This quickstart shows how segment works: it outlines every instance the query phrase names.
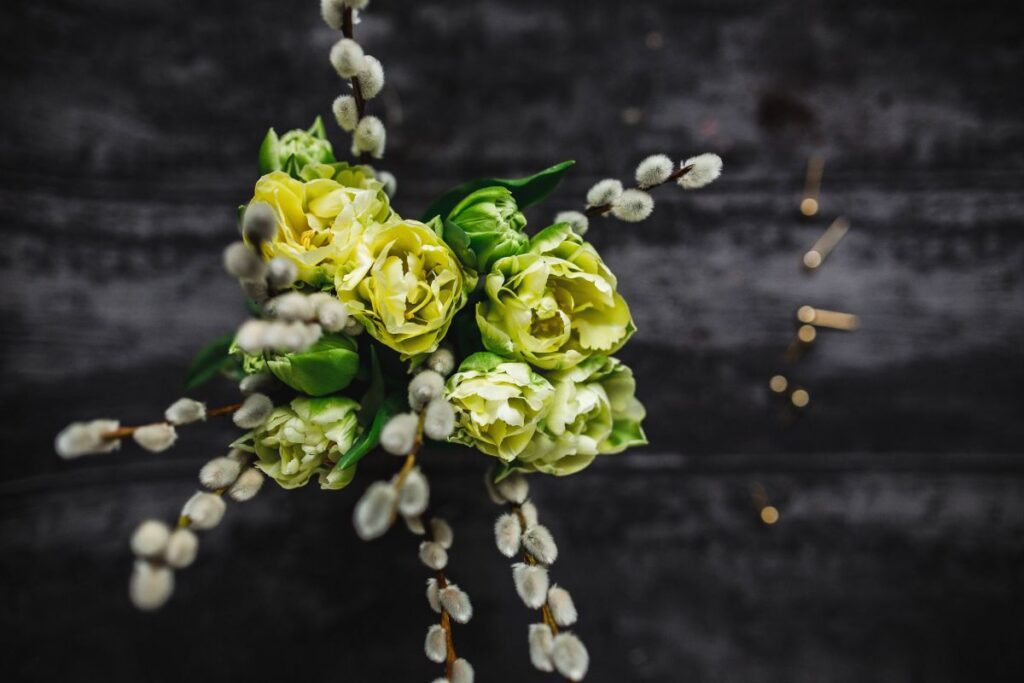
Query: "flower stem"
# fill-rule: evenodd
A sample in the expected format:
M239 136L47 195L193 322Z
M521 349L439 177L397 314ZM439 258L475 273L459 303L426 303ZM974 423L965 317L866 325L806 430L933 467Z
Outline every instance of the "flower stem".
M647 191L668 183L675 181L682 177L691 171L695 167L692 165L684 166L676 170L663 181L659 183L642 189ZM612 210L614 204L610 203L586 207L584 213L588 217L604 216Z

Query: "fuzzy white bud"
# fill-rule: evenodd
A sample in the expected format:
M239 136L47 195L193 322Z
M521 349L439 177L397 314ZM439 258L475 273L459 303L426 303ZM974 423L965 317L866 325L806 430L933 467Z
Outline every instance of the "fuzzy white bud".
M421 536L427 533L421 516L403 516L403 520L405 523L408 530L415 535Z
M199 473L199 479L202 485L210 489L223 489L233 484L239 476L241 468L239 461L226 457L218 457L210 460L202 467Z
M721 159L717 154L705 153L685 160L682 164L683 168L691 166L690 170L679 178L678 183L682 188L687 190L701 188L711 183L720 176L723 164Z
M583 643L572 633L563 632L555 636L553 640L551 657L556 669L564 676L572 681L579 681L583 679L589 667L589 655Z
M530 565L523 563L514 563L512 567L514 584L518 594L526 606L532 609L538 609L545 603L549 584L549 576L546 568L539 565Z
M384 86L385 80L383 68L379 60L370 55L365 55L358 75L361 95L367 100L375 98L381 91Z
M376 158L380 158L383 154L386 136L384 125L378 117L370 115L362 118L356 128L353 138L354 147L360 152L367 152Z
M166 423L156 423L148 425L142 426L135 429L132 435L135 442L143 448L154 453L162 452L170 448L174 444L177 439L177 434L174 426Z
M243 294L248 298L259 304L264 302L268 298L269 289L267 281L264 277L256 279L241 279L238 281Z
M164 560L171 568L180 569L188 567L194 562L198 551L198 536L188 528L179 528L171 533L164 554Z
M451 683L473 683L475 674L473 668L468 661L463 658L458 658L452 663Z
M518 517L513 513L506 513L499 516L495 524L495 540L498 550L505 556L510 558L514 556L519 552L521 539L521 527Z
M183 425L206 419L206 407L204 403L187 398L181 398L176 401L166 409L164 415L166 420L174 425Z
M224 267L229 274L241 280L258 280L263 278L265 273L265 264L261 257L251 248L241 241L230 244L226 247L223 254Z
M664 183L671 175L674 169L674 162L667 156L663 154L657 154L648 157L641 162L637 167L635 175L638 186L642 189L647 189Z
M534 667L541 671L548 672L553 671L553 664L551 660L553 645L553 635L549 626L543 623L529 625L528 638L530 659Z
M330 62L340 76L347 78L351 78L357 75L362 69L364 65L364 53L362 47L354 40L347 38L343 38L332 46L329 57Z
M437 580L434 578L427 579L426 597L430 606L435 612L440 613L442 610L439 598L439 588Z
M500 481L495 484L496 490L505 500L514 504L522 504L526 499L529 493L529 485L525 477L520 472L513 472Z
M362 540L371 540L382 536L390 527L394 518L398 495L394 487L390 484L382 481L378 481L371 485L356 504L353 516L354 529Z
M253 201L245 209L242 222L242 231L245 238L252 244L256 244L273 239L277 232L277 217L272 207L264 201Z
M447 565L448 557L446 550L437 543L432 541L425 541L420 544L419 553L420 560L429 568L436 571L444 569Z
M432 400L442 395L444 387L444 378L438 373L432 370L424 370L413 377L409 384L408 391L408 402L413 411L419 411Z
M580 236L585 235L589 227L589 220L585 214L577 211L565 211L558 213L555 217L555 223L563 223L568 224L573 231Z
M426 367L444 377L449 375L455 370L455 359L454 354L450 348L442 346L429 355L425 363Z
M341 30L343 22L343 15L345 4L342 0L321 0L321 15L326 24L331 28L335 30Z
M406 455L411 451L415 442L419 419L417 415L412 413L402 413L391 418L381 431L380 444L385 451L394 455Z
M341 95L334 100L332 106L332 111L339 127L346 132L352 132L356 127L358 123L358 109L356 101L352 95Z
M264 309L267 314L285 321L308 321L314 319L316 311L313 305L307 296L298 292L288 292L272 299L267 302Z
M536 506L531 501L525 501L520 507L520 511L525 522L525 527L530 528L538 523L538 514Z
M262 486L265 478L262 472L255 468L250 467L241 472L228 491L228 495L237 502L244 502L250 500L258 493Z
M140 610L149 611L162 607L172 595L174 587L174 577L173 572L169 567L161 565L155 565L145 560L139 560L135 563L129 586L129 595L133 604Z
M398 511L405 516L417 516L424 512L429 503L429 483L419 467L415 467L408 472L403 481L398 496Z
M298 274L296 265L288 259L283 257L276 257L267 262L267 272L266 279L269 286L276 290L280 290L285 289L293 284L297 278Z
M117 420L100 419L87 422L76 422L69 425L60 432L55 439L55 449L58 455L66 460L90 454L108 453L120 447L120 439L107 439L103 436L118 429L120 424Z
M243 323L237 332L235 341L242 350L250 354L256 355L262 352L266 345L266 338L268 329L268 325L264 320L251 319Z
M452 546L454 538L453 530L447 521L443 518L435 517L430 521L431 535L434 541L440 545L443 549L448 549Z
M527 528L522 537L522 543L524 547L537 561L547 565L551 565L556 561L558 553L557 546L550 531L544 525L535 525Z
M157 556L165 551L171 532L167 525L159 520L150 519L142 522L136 529L131 538L130 545L133 552L136 556L147 558Z
M358 320L351 316L350 317L343 331L347 336L355 337L360 335L365 331L365 327Z
M226 504L222 497L211 493L197 491L185 504L181 512L182 516L188 518L191 527L200 530L207 530L216 527L223 518L226 510Z
M551 587L548 592L547 601L553 617L557 624L564 627L573 625L578 620L578 613L574 603L568 591L556 584Z
M442 397L438 397L429 402L424 413L424 431L427 437L436 441L445 441L453 433L455 426L455 414L452 405Z
M239 383L239 392L246 396L255 393L264 393L275 390L281 386L279 380L268 372L260 372L245 376Z
M487 470L484 475L484 483L486 492L493 503L497 505L504 506L508 502L498 491L494 483L495 469L492 467Z
M348 310L344 303L336 299L330 299L317 304L316 315L321 326L328 332L339 332L343 330L347 324L349 319Z
M397 191L397 180L393 173L386 171L378 171L376 175L378 180L383 184L383 188L388 197L393 199Z
M612 206L612 214L620 220L627 222L641 222L650 216L654 207L654 201L650 194L641 190L630 189L624 191Z
M429 626L425 641L425 653L428 659L436 663L440 663L445 661L447 654L446 634L443 628L437 624Z
M273 410L273 403L265 394L255 393L246 397L242 405L233 415L233 421L238 428L247 429L254 429L262 424L269 416Z
M602 206L613 204L621 195L623 191L623 184L618 180L609 178L600 181L591 187L586 196L586 201L588 206Z
M454 584L450 584L439 592L439 601L444 610L457 622L461 624L468 623L472 616L473 611L471 602L468 595Z

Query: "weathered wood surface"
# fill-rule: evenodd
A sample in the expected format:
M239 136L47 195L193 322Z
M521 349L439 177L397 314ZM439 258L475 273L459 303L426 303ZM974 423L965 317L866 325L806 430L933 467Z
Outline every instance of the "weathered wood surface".
M388 72L386 95L374 104L389 124L388 168L399 176L398 210L414 215L434 194L473 175L525 173L569 157L579 164L545 209L529 213L532 226L579 202L588 185L605 174L627 178L643 154L718 151L727 161L724 179L699 194L660 189L655 217L643 226L597 223L589 234L620 277L641 331L622 357L635 367L650 413L651 448L600 463L576 478L535 482L539 504L563 545L554 577L574 591L594 661L590 681L989 681L1019 676L1024 600L1024 424L1020 391L1024 375L1024 124L1019 79L1024 43L1007 5L788 2L392 3L376 1L357 31ZM126 604L127 534L140 517L173 515L204 455L218 452L229 432L215 425L185 435L179 454L160 459L127 453L91 462L60 464L51 453L52 434L70 418L117 414L130 422L152 418L176 395L182 368L199 344L242 319L241 297L220 270L219 248L234 235L234 207L252 191L255 149L266 127L305 126L340 89L325 59L334 36L318 21L316 3L70 0L54 4L12 0L1 11L0 207L1 361L0 626L7 636L0 663L13 680L269 680L327 676L355 681L428 680L437 670L418 655L429 614L410 536L361 545L349 530L355 493L271 492L230 511L225 527L209 535L167 612L139 616ZM437 498L457 526L452 573L473 594L478 616L455 637L483 681L543 680L525 661L526 611L517 604L504 560L491 548L491 509L479 489L480 459L431 462ZM829 334L796 369L781 363L796 307L803 303L858 312L864 327L854 335ZM797 423L785 423L764 384L780 368L812 391L811 409ZM815 149L827 156L820 220L800 221L795 214L806 158ZM854 229L818 274L799 270L800 254L840 212ZM783 512L774 528L759 524L749 491L759 481ZM366 481L395 466L382 458L367 466Z

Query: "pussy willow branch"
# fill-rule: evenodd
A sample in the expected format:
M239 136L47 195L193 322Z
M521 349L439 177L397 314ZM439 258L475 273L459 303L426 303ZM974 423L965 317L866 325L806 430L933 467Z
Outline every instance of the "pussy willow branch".
M416 437L413 446L396 478L395 485L396 489L400 490L406 478L415 465L418 456L424 444L423 428L425 415L425 410L419 413ZM453 639L453 630L450 616L442 604L441 609L441 627L445 631L446 649L446 677L450 679L452 675L452 668L457 657ZM448 586L448 581L443 569L437 569L435 573L439 592ZM433 535L433 526L427 523L424 527L427 538L432 541L438 540ZM428 518L427 510L421 514L421 518Z
M692 165L682 167L676 170L663 181L643 189L644 191L648 191L660 186L677 180L687 174L695 167ZM613 209L613 203L604 204L586 207L584 213L588 218L605 215Z
M547 600L546 599L541 608L543 622L552 630L552 635L556 635L560 632ZM512 509L516 516L520 525L521 532L525 534L527 527L527 521L520 505L513 504ZM523 551L525 564L534 565L538 564L538 560L528 551L524 547Z
M353 76L350 80L357 111L357 121L362 119L364 115L366 106L358 76ZM342 31L344 37L354 40L354 12L353 8L346 6L343 12ZM366 151L359 154L359 161L362 163L369 163L369 155Z
M131 436L141 426L127 426L113 430L102 435L105 440L115 440ZM232 414L242 407L242 403L236 403L211 409L206 411L206 417L214 417ZM171 424L169 421L163 420L152 424Z

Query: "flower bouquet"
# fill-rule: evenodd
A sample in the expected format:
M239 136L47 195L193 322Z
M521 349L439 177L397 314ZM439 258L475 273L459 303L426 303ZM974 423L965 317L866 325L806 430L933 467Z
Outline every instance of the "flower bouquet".
M142 610L158 609L172 595L176 571L190 566L198 555L198 533L218 526L228 501L243 502L255 497L267 477L286 490L317 482L322 489L339 490L354 484L361 459L381 451L404 459L390 480L365 484L352 516L356 533L366 541L383 536L399 519L421 540L418 556L431 572L425 596L439 618L426 632L425 655L444 667L444 682L472 682L473 667L456 653L452 624L466 624L474 613L468 593L452 580L447 569L454 536L449 522L430 514L430 487L422 463L426 443L466 445L494 461L484 481L493 502L504 507L494 526L497 550L511 559L514 590L540 617L526 629L526 650L534 667L580 681L590 665L587 650L571 629L578 617L570 593L550 581L558 547L529 499L528 474L571 475L598 459L646 443L642 423L645 414L631 370L614 356L635 331L628 304L618 291L616 277L584 237L590 221L607 215L629 223L645 220L654 208L651 189L674 182L686 190L702 187L720 175L721 160L707 153L677 164L664 154L648 157L637 167L635 188L607 178L589 190L583 210L558 212L551 225L529 233L522 208L544 201L574 163L568 160L526 178L473 180L438 197L417 219L401 216L390 206L397 180L377 167L387 144L384 123L366 110L385 85L382 64L354 40L354 29L368 0L321 0L323 19L341 34L328 59L350 90L333 101L334 120L351 138L351 161L338 160L320 117L310 128L267 133L259 150L259 175L250 198L238 209L241 238L224 249L224 267L240 284L252 315L241 327L209 345L195 359L185 384L192 392L219 375L238 383L240 402L215 408L192 398L179 398L152 424L128 427L109 419L72 423L56 437L56 451L65 458L112 451L128 438L152 453L170 448L182 426L228 415L243 433L199 471L200 489L186 501L174 525L157 520L142 521L130 540L136 559L129 587L130 599Z

